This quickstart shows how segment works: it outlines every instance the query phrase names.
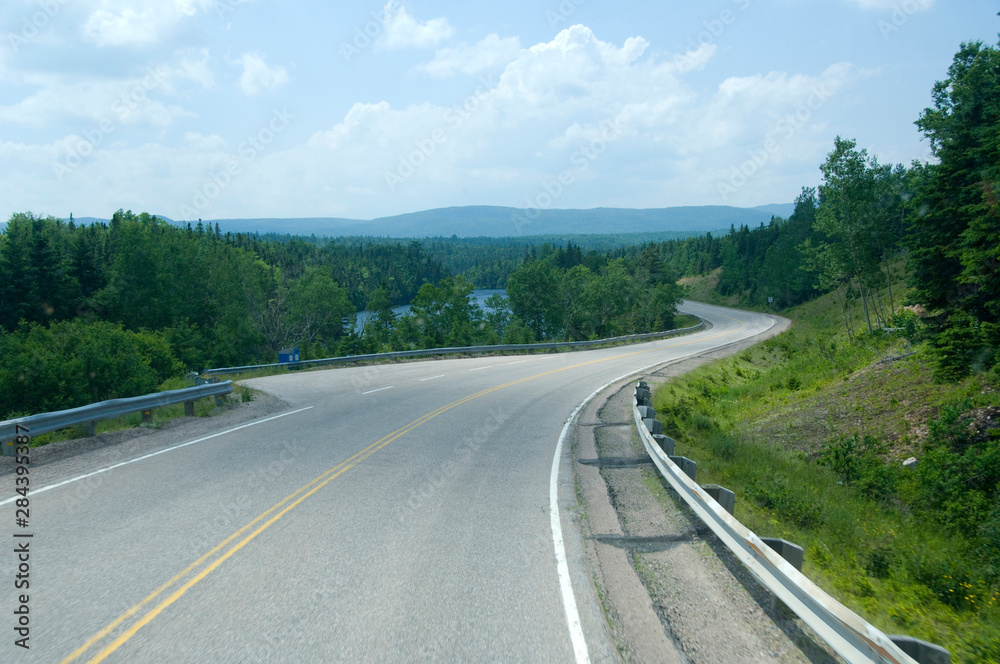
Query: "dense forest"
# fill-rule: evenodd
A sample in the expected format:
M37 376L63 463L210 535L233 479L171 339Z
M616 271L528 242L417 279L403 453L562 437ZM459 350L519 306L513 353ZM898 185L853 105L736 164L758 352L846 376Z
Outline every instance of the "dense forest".
M108 224L82 225L15 213L0 236L0 370L0 416L77 406L95 400L151 392L167 377L212 366L274 360L277 349L296 344L331 352L343 338L368 293L380 287L392 302L408 302L423 284L446 277L443 266L429 258L420 245L318 246L300 241L277 243L246 235L222 235L216 227L178 228L149 215L118 211Z
M569 244L564 248L505 244L502 251L462 242L452 254L452 270L496 267L498 284L515 283L511 299L495 297L485 311L472 301L473 283L460 274L453 275L418 242L319 242L296 238L221 233L217 225L174 226L149 214L118 210L108 224L82 225L20 212L11 217L0 239L0 417L61 409L105 399L153 392L166 378L211 367L273 362L280 348L298 346L308 358L405 349L558 339L572 340L664 329L671 325L680 290L653 252L617 259ZM364 307L372 311L360 332L355 330L355 312ZM407 316L394 315L393 305L413 303ZM602 303L609 292L619 293L612 307ZM444 242L431 245L441 253Z
M256 236L259 241L284 242L303 241L322 246L333 244L349 247L369 246L373 243L395 245L418 242L432 259L438 261L451 276L462 275L478 289L502 289L506 287L508 277L524 263L532 251L549 251L552 247L571 243L582 250L604 252L678 239L699 238L704 234L688 231L682 232L662 231L657 232L581 235L537 235L517 237L429 237L418 240L411 238L336 237L300 236L272 233Z

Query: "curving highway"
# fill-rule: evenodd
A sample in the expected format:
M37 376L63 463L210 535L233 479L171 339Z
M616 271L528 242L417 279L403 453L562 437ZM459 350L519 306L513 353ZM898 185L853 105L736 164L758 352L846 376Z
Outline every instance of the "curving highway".
M9 593L3 593L6 639L0 645L3 662L105 662L604 661L616 657L582 555L572 507L577 504L568 460L573 431L566 421L595 390L629 374L761 334L775 323L771 317L690 302L681 308L712 323L711 329L683 337L623 347L557 354L437 360L290 374L251 380L248 384L287 401L288 410L248 426L163 446L155 456L124 458L93 481L81 477L79 460L46 465L43 485L34 484L31 598L31 650L13 647ZM3 511L13 523L13 482L3 478ZM9 553L0 559L5 579L13 578ZM79 488L89 481L94 488L81 497Z

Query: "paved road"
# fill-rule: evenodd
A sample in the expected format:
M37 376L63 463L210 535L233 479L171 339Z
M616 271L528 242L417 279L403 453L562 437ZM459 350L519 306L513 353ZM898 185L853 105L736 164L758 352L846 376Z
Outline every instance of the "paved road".
M773 324L766 316L687 302L685 309L713 323L712 329L681 338L608 349L546 355L440 360L282 375L250 381L289 403L287 414L111 470L83 501L68 483L32 498L31 650L13 647L13 590L2 592L0 662L95 662L574 661L610 659L612 651L586 570L571 508L575 504L566 446L554 457L567 418L594 390L625 374L758 334ZM558 490L557 525L565 537L565 564L558 565L549 506L555 458ZM55 464L46 468L50 483L74 478ZM5 578L12 578L10 553L0 557ZM1 500L12 495L12 479L0 484ZM13 525L13 504L7 503L0 510Z

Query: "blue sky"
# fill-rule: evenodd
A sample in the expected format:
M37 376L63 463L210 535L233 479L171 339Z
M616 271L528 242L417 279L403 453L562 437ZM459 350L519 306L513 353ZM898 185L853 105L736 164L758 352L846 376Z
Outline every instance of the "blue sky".
M399 0L350 4L283 0L3 0L0 11L0 218L25 210L40 214L108 217L118 207L161 214L175 219L332 216L365 219L452 205L502 205L539 208L654 207L725 204L743 206L792 201L802 187L819 184L819 167L837 134L855 139L883 162L905 163L930 157L914 123L963 40L997 44L999 2L983 0L715 0L708 2L601 2L594 0L488 3Z

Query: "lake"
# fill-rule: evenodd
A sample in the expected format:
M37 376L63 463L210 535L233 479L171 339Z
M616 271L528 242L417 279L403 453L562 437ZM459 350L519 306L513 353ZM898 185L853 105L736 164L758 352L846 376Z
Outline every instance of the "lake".
M502 289L475 289L472 294L475 301L483 310L486 310L485 300L492 295L497 294L502 296L506 296L506 291ZM367 310L357 312L355 329L358 333L362 330L364 321L373 313ZM412 305L402 305L393 308L393 312L398 316L404 314L409 311Z

